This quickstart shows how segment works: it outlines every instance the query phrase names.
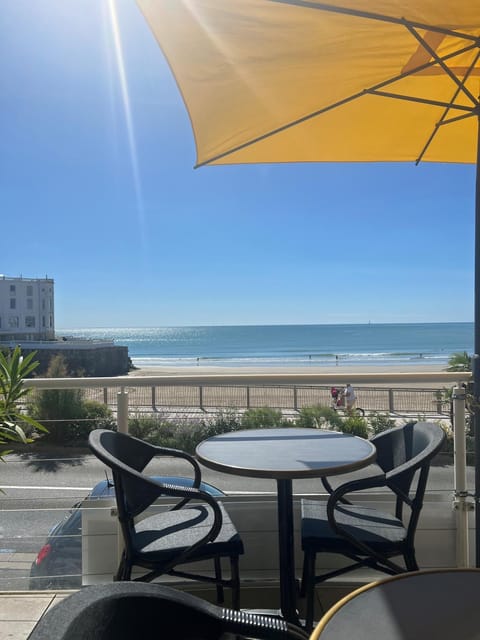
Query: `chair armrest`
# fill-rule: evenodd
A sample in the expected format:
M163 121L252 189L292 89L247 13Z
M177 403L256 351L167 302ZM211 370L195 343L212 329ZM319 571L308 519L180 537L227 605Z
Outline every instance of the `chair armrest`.
M183 451L172 448L169 448L155 445L155 456L168 456L173 457L180 458L190 463L194 470L194 477L193 486L199 489L201 481L201 470L199 465L197 461L194 457L187 453Z
M386 474L382 473L349 481L339 486L332 492L328 501L328 505L332 504L332 509L334 509L335 505L338 501L341 501L346 494L386 485Z
M213 540L217 537L222 525L223 519L220 507L216 499L208 493L195 487L186 487L169 483L161 483L153 479L148 480L157 486L159 490L158 497L163 496L169 496L182 499L173 507L173 511L181 508L187 503L192 500L198 500L206 503L212 508L214 515L214 521L210 530L202 540L202 544ZM198 542L192 549L200 546Z
M348 482L358 482L366 478L368 479L378 477L383 477L383 472L379 466L375 463L371 463L366 469L370 469L371 475L367 476L359 476L359 478L351 479L353 480ZM328 477L322 475L321 481L326 491L331 495L335 490L332 485ZM348 500L342 497L338 500L344 504L352 504ZM342 486L347 483L342 483L344 484L338 486L339 489ZM340 475L335 478L339 479Z
M174 510L178 510L183 505L191 500L200 500L210 506L213 511L213 522L209 530L193 544L182 553L172 558L171 562L166 564L163 570L167 571L177 564L180 564L188 560L189 556L198 548L216 539L221 529L223 521L222 513L219 505L213 496L203 491L193 487L182 487L178 485L161 483L149 478L145 478L152 490L151 496L157 490L157 496L165 495L181 499L179 503L175 505Z
M308 640L309 636L304 630L297 626L287 622L278 617L246 611L240 611L223 608L222 610L212 608L219 618L221 617L221 623L229 638L232 634L263 640Z
M350 481L343 484L333 491L328 500L327 505L327 515L329 523L332 528L336 533L345 537L352 541L352 537L342 530L342 526L338 524L335 518L335 509L338 502L345 504L344 496L347 494L377 487L385 486L385 475L384 473L369 477Z
M417 456L417 461L415 464L415 458L412 459L402 464L397 466L393 469L387 472L386 475L387 481L393 480L401 476L405 472L409 473L413 475L418 469L426 464L425 458L422 458L422 456Z
M330 495L332 494L334 490L328 479L328 477L324 476L322 476L321 479L322 484L325 489Z
M361 491L367 489L386 486L386 475L382 473L377 475L348 482L342 485L335 490L328 500L327 505L327 515L329 524L333 531L338 535L349 541L352 546L357 549L359 554L369 556L384 566L388 568L391 573L395 574L400 572L401 568L387 558L378 553L366 544L358 540L345 529L335 518L335 510L337 503L342 501L345 494Z
M321 480L321 481L326 491L331 495L334 491L334 490L327 477L323 476L322 475ZM351 504L348 500L344 498L343 498L338 499L344 504Z

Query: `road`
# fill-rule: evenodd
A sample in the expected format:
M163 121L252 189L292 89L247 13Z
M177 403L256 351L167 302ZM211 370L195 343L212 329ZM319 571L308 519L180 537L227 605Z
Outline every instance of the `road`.
M64 518L66 512L77 502L85 498L96 483L105 478L105 467L93 456L85 452L74 451L70 454L29 454L7 456L7 463L1 465L1 478L0 485L5 493L0 498L0 590L28 589L28 577L31 564L52 526ZM227 493L236 492L276 492L275 481L236 477L202 469L203 479L217 486ZM453 465L435 465L430 469L429 490L451 492L453 485ZM181 461L162 459L153 462L148 470L153 475L189 475L189 465ZM319 480L312 479L294 482L294 492L299 493L321 491ZM469 484L473 488L473 469L469 467Z

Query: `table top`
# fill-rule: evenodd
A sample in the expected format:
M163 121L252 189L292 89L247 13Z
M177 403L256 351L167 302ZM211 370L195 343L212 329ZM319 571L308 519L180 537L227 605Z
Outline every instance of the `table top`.
M310 640L343 640L354 637L358 640L381 638L391 640L433 639L438 640L468 639L480 639L480 609L478 605L478 595L480 587L480 569L446 569L406 573L369 584L353 592L333 606L324 616L314 631Z
M364 467L375 460L376 450L373 444L362 438L328 430L301 428L275 428L238 431L222 434L208 439L199 444L196 450L196 454L200 462L209 468L235 475L261 478L288 479L327 476L345 473Z

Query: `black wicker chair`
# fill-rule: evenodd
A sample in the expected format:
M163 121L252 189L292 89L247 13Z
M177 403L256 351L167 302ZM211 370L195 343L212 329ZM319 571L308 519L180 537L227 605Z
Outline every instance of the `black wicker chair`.
M431 461L441 447L445 437L444 431L437 425L425 422L418 422L391 429L372 438L377 450L376 462L382 472L373 476L347 482L333 490L327 480L324 484L331 493L328 501L302 500L302 548L304 552L304 565L301 591L306 597L306 628L312 629L314 593L316 584L360 567L367 566L391 575L418 569L415 553L414 539L422 505ZM376 509L351 504L344 495L373 488L387 488L395 494L395 514L381 512ZM316 553L328 553L339 554L353 560L352 564L317 576L315 568ZM405 566L398 564L391 559L402 555ZM416 474L419 478L413 483ZM403 512L409 510L408 516Z
M232 588L232 608L239 609L239 557L243 552L243 544L224 507L211 495L199 489L201 481L201 471L195 459L185 452L153 445L128 435L106 430L94 430L89 437L89 445L94 454L105 464L112 469L118 514L124 541L124 550L115 580L130 581L133 567L140 567L148 571L135 580L148 582L164 574L216 584L218 603L224 603L224 587ZM194 478L192 487L176 486L172 477L172 484L158 482L141 472L155 456L171 456L185 460L193 466ZM180 571L177 566L207 560L214 560L214 575ZM151 515L143 513L161 496L176 499L175 505L168 510L159 510ZM227 580L222 576L221 558L227 558L230 562L230 576Z
M151 640L224 640L235 637L263 640L307 640L309 636L296 626L288 624L280 618L222 608L191 595L159 584L139 584L132 581L87 587L68 597L52 608L43 616L30 635L28 640Z

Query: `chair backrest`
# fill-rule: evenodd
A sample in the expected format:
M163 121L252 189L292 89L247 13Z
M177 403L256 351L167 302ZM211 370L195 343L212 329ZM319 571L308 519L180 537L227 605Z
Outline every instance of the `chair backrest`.
M156 447L144 441L129 435L109 430L98 429L91 432L89 439L89 444L96 454L105 464L113 469L117 467L121 463L140 472L142 471L156 454Z
M130 522L152 504L161 494L162 483L154 483L146 476L141 473L148 463L155 456L155 447L145 442L126 434L105 430L95 430L89 434L89 445L94 454L112 470L119 518L121 522Z
M231 610L216 606L189 594L155 583L117 582L104 585L86 587L63 600L45 614L29 636L29 640L103 640L109 639L122 640L157 638L161 640L222 640L227 633L236 634L259 640L307 640L308 636L301 629L278 618Z
M409 525L409 534L413 535L423 501L431 461L441 448L445 438L445 431L437 424L425 422L408 423L408 424L388 430L372 438L377 450L376 462L386 475L386 484L396 495L396 517L402 518L404 505L407 504L412 510ZM413 480L418 470L419 475L413 497L410 494Z

